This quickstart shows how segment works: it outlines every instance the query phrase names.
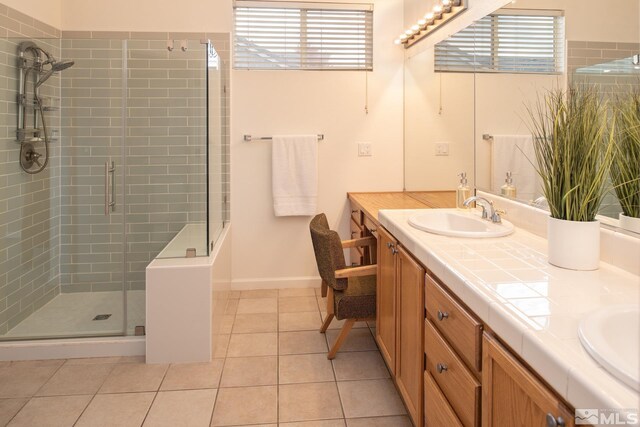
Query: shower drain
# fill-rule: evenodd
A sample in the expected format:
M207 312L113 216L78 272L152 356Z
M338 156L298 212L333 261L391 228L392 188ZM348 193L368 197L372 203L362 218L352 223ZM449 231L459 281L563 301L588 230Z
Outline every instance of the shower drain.
M100 314L98 315L97 315L91 320L95 321L106 320L111 317L112 314Z

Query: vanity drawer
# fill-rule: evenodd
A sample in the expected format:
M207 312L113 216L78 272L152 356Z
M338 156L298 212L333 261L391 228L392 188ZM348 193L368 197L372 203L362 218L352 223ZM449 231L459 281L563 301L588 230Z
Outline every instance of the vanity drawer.
M425 320L425 347L427 371L431 375L462 423L466 427L475 427L480 425L480 405L481 387L478 381L438 332L430 321Z
M363 215L361 210L356 208L355 209L352 205L351 210L351 217L354 222L358 225L361 226L363 222L362 223L362 219Z
M362 226L355 222L356 221L352 218L351 217L350 223L350 227L351 235L350 239L356 239L362 237L364 237L364 230Z
M464 427L460 421L439 388L437 384L429 372L424 371L424 403L425 423L426 427L438 427L442 426L453 427Z
M482 361L481 345L482 339L482 323L470 314L458 303L427 273L426 280L425 305L428 317L437 329L469 367L477 373L481 371Z
M365 214L363 220L364 226L373 236L377 238L378 237L377 228L378 227L376 223L371 219L367 216Z

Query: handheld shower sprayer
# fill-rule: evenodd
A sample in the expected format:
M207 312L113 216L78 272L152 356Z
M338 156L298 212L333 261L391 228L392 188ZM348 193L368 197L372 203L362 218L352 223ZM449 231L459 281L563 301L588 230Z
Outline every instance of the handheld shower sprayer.
M18 49L20 75L18 99L18 115L17 140L21 143L20 154L20 164L25 173L36 174L45 169L49 160L49 150L50 134L46 124L45 111L39 95L39 88L55 73L66 69L74 65L74 61L70 60L64 61L57 61L54 56L31 41L26 41L19 44ZM27 100L27 86L30 81L29 76L33 74L32 100ZM44 141L44 155L36 151L34 143ZM30 129L27 125L27 111L33 111L33 124ZM32 55L31 61L26 57L27 51ZM38 169L31 169L35 163ZM38 127L38 117L41 121ZM43 161L38 160L43 156Z

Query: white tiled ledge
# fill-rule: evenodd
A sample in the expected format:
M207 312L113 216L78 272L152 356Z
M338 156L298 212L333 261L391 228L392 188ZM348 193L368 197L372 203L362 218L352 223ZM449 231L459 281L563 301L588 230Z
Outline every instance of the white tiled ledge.
M636 275L640 275L640 235L614 228L601 226L601 260ZM477 191L478 195L493 201L497 208L504 210L508 213L504 217L516 225L536 235L546 239L549 212L529 205L485 192Z
M602 262L599 270L588 272L571 271L551 266L547 261L547 241L539 236L519 228L510 236L491 239L473 239L453 238L426 233L409 226L407 220L416 210L380 210L379 221L388 230L418 259L437 276L486 324L562 396L576 408L640 408L640 394L625 385L603 370L586 352L580 344L577 331L579 320L584 314L604 306L640 301L640 276Z

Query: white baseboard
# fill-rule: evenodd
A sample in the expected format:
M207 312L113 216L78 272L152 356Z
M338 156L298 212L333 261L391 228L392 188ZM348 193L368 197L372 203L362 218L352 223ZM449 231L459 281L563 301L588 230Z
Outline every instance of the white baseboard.
M23 360L64 359L71 358L102 357L119 356L138 356L145 355L145 337L107 337L102 338L60 339L4 342L0 343L0 361Z
M267 289L290 288L314 288L320 286L321 280L319 276L307 276L303 277L287 277L269 278L247 279L233 279L231 286L231 290L246 290Z

